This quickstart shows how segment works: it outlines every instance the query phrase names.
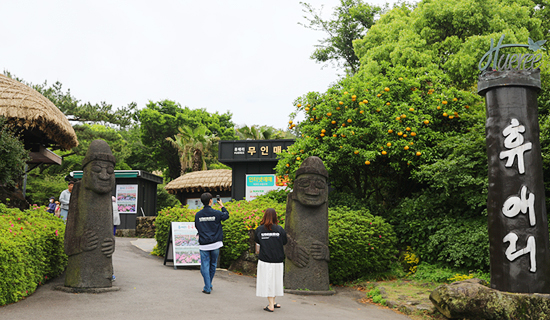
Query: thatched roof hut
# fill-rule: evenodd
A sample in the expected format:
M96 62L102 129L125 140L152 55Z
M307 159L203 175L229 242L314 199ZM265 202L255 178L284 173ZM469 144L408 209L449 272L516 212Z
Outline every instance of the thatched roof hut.
M26 144L30 141L45 146L58 146L64 149L69 149L78 146L77 136L70 123L65 116L52 102L35 90L17 81L0 74L0 116L7 118L9 123L14 125L22 130L23 138Z
M202 193L209 192L215 197L217 194L226 199L231 197L232 179L232 170L224 169L218 169L214 170L210 170L198 171L187 173L167 184L165 188L168 192L175 195L183 205L188 205L192 208L200 207L200 197Z
M215 170L210 170L198 171L187 173L172 181L165 186L165 188L169 193L174 194L186 192L189 193L198 193L216 191L231 191L232 181L232 171L227 169L217 169Z

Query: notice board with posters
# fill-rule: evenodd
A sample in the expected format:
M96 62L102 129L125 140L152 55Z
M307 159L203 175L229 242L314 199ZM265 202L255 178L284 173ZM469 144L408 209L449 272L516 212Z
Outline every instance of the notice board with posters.
M171 222L171 234L173 259L174 267L181 266L189 266L200 265L200 256L198 232L195 226L194 222Z
M137 214L138 192L138 185L116 185L116 200L119 213L128 214Z

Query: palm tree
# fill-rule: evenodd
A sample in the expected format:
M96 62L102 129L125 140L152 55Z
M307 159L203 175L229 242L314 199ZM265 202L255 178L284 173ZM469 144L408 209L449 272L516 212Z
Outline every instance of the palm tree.
M178 154L180 158L181 172L182 176L190 167L192 171L206 170L205 152L209 152L214 142L218 141L220 139L214 135L207 135L208 127L201 125L192 130L189 126L178 127L179 133L172 137L165 138L178 150Z
M281 139L291 139L296 137L290 133L275 129L274 127L268 126L263 126L253 125L249 127L245 125L236 129L236 134L240 140L258 140Z

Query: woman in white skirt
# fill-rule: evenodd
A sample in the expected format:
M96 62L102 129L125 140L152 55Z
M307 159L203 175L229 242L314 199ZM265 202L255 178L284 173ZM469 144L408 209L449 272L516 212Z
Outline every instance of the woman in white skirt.
M256 296L263 297L267 297L269 304L263 310L273 312L275 308L280 308L281 306L275 302L275 296L284 296L283 279L284 268L283 263L285 258L283 245L287 244L287 236L285 231L282 227L278 225L278 220L276 212L273 208L269 208L264 211L264 215L261 221L261 225L255 230L255 241L260 245L260 249L258 259L256 288Z

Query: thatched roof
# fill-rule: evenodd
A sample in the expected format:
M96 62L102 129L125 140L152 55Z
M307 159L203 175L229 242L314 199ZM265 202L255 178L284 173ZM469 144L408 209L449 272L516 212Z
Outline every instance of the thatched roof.
M216 170L210 170L198 171L187 173L172 181L164 187L169 193L174 194L184 192L197 192L220 191L230 191L232 184L232 171L227 169L218 169Z
M48 99L35 90L17 81L0 74L0 115L8 119L8 122L24 130L33 131L38 138L47 138L48 142L58 145L66 150L78 146L77 137L74 130L64 114Z

